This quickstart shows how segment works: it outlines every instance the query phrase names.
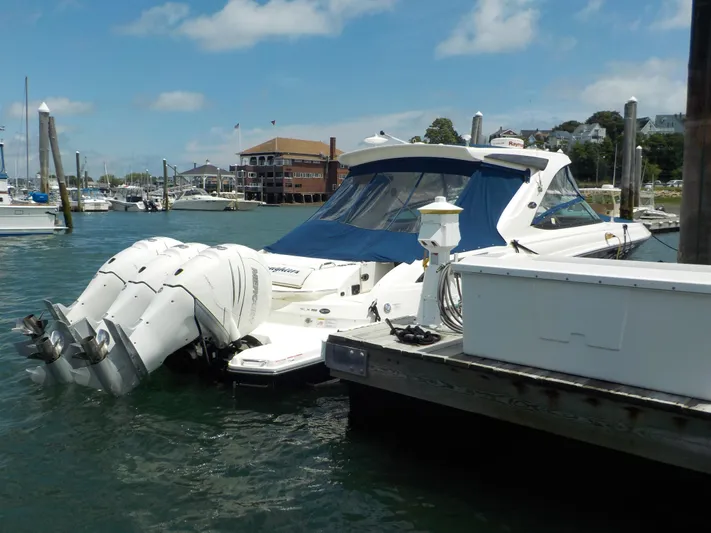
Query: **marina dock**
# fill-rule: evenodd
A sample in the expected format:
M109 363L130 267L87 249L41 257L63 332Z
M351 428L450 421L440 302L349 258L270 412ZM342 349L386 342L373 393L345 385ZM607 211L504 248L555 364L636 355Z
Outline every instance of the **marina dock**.
M388 397L380 395L374 401L372 393L383 391L493 418L704 473L711 474L711 402L557 372L463 354L463 336L453 333L443 333L441 341L429 346L405 344L390 334L390 327L383 322L331 335L325 345L325 361L333 376L347 383L350 390L351 411L371 417L388 412L383 403ZM392 321L397 328L412 323L412 319Z

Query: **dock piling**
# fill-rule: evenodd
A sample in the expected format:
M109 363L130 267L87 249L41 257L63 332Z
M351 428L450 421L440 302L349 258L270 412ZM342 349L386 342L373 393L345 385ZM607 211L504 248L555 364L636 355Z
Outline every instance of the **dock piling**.
M681 223L678 262L696 264L711 264L711 155L711 90L711 63L711 0L694 0L692 6L691 32L688 71L687 102L684 143L683 186L681 209Z
M82 180L80 162L80 152L76 150L76 167L77 189L77 212L83 212L82 199L82 189L81 184Z
M167 161L164 157L163 162L163 209L166 213L169 209L168 194L168 170Z
M38 109L39 117L39 151L40 173L40 191L49 195L49 143L49 131L48 127L50 110L44 101Z
M66 227L70 230L73 229L73 223L71 211L71 206L67 189L63 167L58 142L54 120L54 117L48 116L48 136L54 162L55 170L57 177L65 222Z
M632 97L627 102L624 109L624 127L622 157L621 195L620 212L620 218L628 220L633 220L634 190L633 186L634 178L634 161L635 155L637 102L636 98Z
M640 207L640 200L642 185L642 176L643 150L642 146L637 146L635 150L634 171L634 207Z
M482 113L478 111L474 116L472 120L471 135L469 142L469 146L474 146L478 144L481 136L482 128L483 117Z

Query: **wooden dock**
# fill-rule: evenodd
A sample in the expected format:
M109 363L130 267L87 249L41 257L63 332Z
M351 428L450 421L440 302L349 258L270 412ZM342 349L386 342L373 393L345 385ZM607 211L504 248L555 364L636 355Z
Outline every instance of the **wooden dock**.
M690 398L487 359L463 355L461 335L443 334L440 341L428 347L400 343L384 322L344 332L331 335L325 345L325 361L332 375L350 384L377 389L509 422L707 474L711 473L711 403ZM351 394L351 409L360 409L356 403L363 394ZM393 321L394 325L412 324L412 318Z

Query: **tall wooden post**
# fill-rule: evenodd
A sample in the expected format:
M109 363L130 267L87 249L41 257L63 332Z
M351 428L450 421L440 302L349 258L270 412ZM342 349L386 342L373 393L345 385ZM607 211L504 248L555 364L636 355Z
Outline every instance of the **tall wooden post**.
M163 158L163 209L166 213L169 209L168 194L168 171L167 160Z
M49 129L48 129L50 110L44 101L38 109L39 117L39 151L40 173L40 191L49 194L49 149Z
M77 212L83 212L82 203L82 180L80 162L80 152L76 151L76 166L77 192Z
M471 136L469 143L469 146L473 146L479 144L479 140L481 135L482 130L482 126L483 116L481 112L477 112L472 119Z
M687 103L684 146L683 183L680 236L678 259L679 263L711 264L711 55L711 0L694 0L692 6L691 32L688 74Z
M71 206L67 189L63 167L58 142L54 120L54 117L49 116L48 125L49 143L51 147L54 162L55 170L57 177L65 222L66 227L70 230L73 228L73 223L71 210Z
M622 158L621 196L620 209L620 218L629 220L633 219L634 190L633 186L634 164L636 137L636 125L637 103L636 98L632 97L626 104L624 110L624 130Z
M642 185L642 161L643 149L641 146L637 146L635 150L634 169L634 207L640 207L640 201Z

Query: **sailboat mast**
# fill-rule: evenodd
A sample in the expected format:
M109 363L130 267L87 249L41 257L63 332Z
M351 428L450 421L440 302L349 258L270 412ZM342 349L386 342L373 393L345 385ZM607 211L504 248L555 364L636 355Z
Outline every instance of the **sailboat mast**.
M25 80L25 126L26 148L26 175L27 185L29 188L29 113L28 90L28 78L26 75Z

